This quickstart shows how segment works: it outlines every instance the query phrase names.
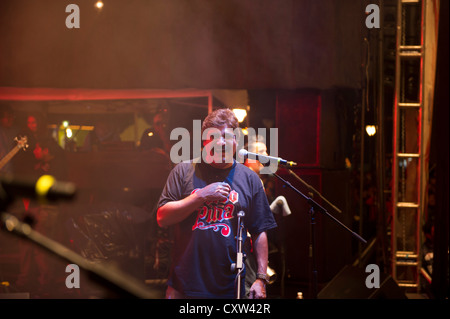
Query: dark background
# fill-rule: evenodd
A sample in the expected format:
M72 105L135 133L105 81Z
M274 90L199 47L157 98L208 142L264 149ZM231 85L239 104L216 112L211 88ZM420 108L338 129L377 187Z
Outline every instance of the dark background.
M386 230L377 228L378 219L360 229L355 217L359 215L359 173L361 169L373 175L386 174L386 185L389 181L388 172L378 172L376 141L367 139L363 150L359 140L364 88L378 82L376 65L367 79L363 68L379 59L378 43L381 29L367 29L365 25L365 6L375 1L333 0L314 1L302 0L186 1L108 0L101 12L94 8L94 1L49 1L16 0L0 2L0 87L9 88L103 89L107 90L130 89L247 89L250 109L248 124L255 128L277 127L279 131L278 152L283 158L294 160L302 164L293 171L343 211L341 215L325 204L332 215L370 240ZM134 170L141 165L146 165L145 159L128 149L123 153L90 155L67 153L71 181L91 183L92 179L103 184L99 189L116 203L138 205L151 227L152 208L167 173L163 160L156 169ZM430 162L437 180L435 226L437 243L448 242L448 39L448 2L442 1L433 121ZM295 298L296 290L309 290L310 268L308 255L309 235L308 204L276 180L274 186L275 194L286 196L293 214L280 220L280 231L273 237L285 244L285 269L280 251L276 250L271 261L279 274L285 270L286 292L279 281L270 292L276 297ZM358 242L330 220L318 215L318 279L321 287L331 280L345 265L351 264L358 253ZM396 19L389 11L397 2L384 0L383 25L385 73L385 138L382 142L387 153L391 152L393 88L389 78L393 71L392 53L396 46L389 34ZM171 113L171 126L189 126L193 119L202 119L205 109L164 101ZM57 123L64 116L71 116L81 124L91 124L95 117L78 104L73 104L72 112L47 114L50 123ZM437 244L435 275L448 280L448 256L441 254L446 248ZM66 5L76 3L80 9L80 29L66 29ZM370 261L382 265L389 244L382 240ZM130 115L122 116L120 105L103 113L122 121L124 127L130 123ZM146 277L159 277L162 273L134 268L126 260L124 268ZM367 121L376 119L378 104L374 95L369 97L372 106L366 114ZM435 296L445 295L445 280L432 280ZM280 175L288 179L302 191L309 192L285 171L280 169ZM131 195L118 192L123 185L132 185L138 191ZM144 229L139 228L146 245L153 240ZM371 44L370 61L366 57L367 50L365 39ZM365 152L366 159L362 168L359 162L361 152ZM44 110L49 107L44 100L35 105ZM205 99L189 102L205 107ZM21 110L21 102L13 101L11 105ZM69 209L73 215L78 211L75 203ZM214 107L223 107L220 101L214 100ZM152 161L158 162L158 158L150 156ZM376 218L383 216L380 209Z

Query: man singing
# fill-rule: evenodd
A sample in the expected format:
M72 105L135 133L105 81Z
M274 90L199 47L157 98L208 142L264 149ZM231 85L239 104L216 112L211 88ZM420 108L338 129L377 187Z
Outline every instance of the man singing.
M257 262L257 276L247 297L253 299L266 298L266 278L268 258L268 243L266 231L276 227L261 181L257 174L238 162L234 158L238 141L234 134L238 126L238 121L230 109L219 109L206 116L202 126L202 136L208 136L203 142L204 147L202 160L197 159L178 163L171 172L158 202L157 221L160 227L174 226L175 240L173 250L173 259L165 298L236 298L236 271L231 270L231 265L236 262L237 251L236 238L238 230L237 215L242 210L245 214L243 221L245 228L243 234L245 242L247 231L251 234L254 252ZM244 279L246 270L241 278L240 295L244 296L245 290Z

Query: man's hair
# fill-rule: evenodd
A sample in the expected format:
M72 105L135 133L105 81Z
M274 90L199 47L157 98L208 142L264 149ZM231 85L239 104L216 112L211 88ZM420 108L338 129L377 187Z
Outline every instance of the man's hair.
M221 108L223 109L218 109L209 114L204 120L202 126L202 134L205 129L212 128L217 128L225 125L234 130L239 127L239 123L237 119L232 110L225 108Z

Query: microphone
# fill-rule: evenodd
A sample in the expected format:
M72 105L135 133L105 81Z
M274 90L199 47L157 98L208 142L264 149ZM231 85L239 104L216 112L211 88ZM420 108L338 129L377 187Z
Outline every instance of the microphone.
M279 164L290 167L297 166L297 163L296 163L292 161L288 161L278 157L274 157L266 155L264 155L256 153L249 152L245 149L241 149L239 152L239 156L243 159L246 155L247 156L252 159L258 160L262 163L267 163L270 161L275 161Z
M18 196L28 197L40 200L44 200L55 201L60 199L65 200L72 199L76 193L76 187L73 183L57 181L52 175L44 175L35 180L16 179L11 175L0 177L0 189L1 193L5 194L11 198Z

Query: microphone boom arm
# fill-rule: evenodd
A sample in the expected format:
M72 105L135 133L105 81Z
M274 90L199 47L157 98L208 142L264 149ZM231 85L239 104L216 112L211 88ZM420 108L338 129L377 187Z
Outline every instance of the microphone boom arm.
M34 230L27 224L20 221L13 215L6 213L0 212L0 228L27 239L59 257L76 265L85 270L97 280L104 283L117 292L128 297L146 299L157 299L158 295L156 291L145 286L136 279L123 272L117 268L109 266L93 263L59 243Z
M339 213L342 213L342 211L330 202L315 189L310 185L302 179L290 169L288 169L289 173L302 183L310 190L315 194L317 195L323 200L330 206L334 209Z
M333 216L324 208L319 204L311 198L307 196L294 187L292 184L285 180L277 174L273 172L273 175L283 182L283 183L289 187L306 200L310 206L310 227L311 231L310 236L310 254L312 265L312 276L311 280L312 288L312 295L313 299L317 299L317 279L318 279L316 263L316 256L315 252L316 240L315 223L316 225L315 216L315 212L319 211L331 219L339 225L350 233L360 241L365 244L368 242L358 234L349 228Z

